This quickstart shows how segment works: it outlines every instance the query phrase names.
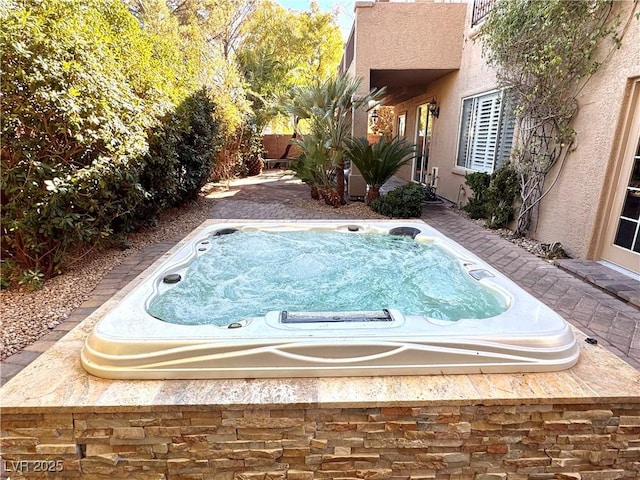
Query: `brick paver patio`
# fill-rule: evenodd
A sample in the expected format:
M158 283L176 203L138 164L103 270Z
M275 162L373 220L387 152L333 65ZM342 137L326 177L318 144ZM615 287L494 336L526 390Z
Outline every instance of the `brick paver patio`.
M426 205L422 219L489 263L523 288L559 313L568 321L634 367L640 370L640 310L633 305L524 250L489 230L483 228L457 214L447 205ZM211 213L211 218L273 219L300 219L351 218L338 209L327 213L300 207L300 200L308 199L308 188L282 171L272 171L256 180L233 183L234 195L218 199ZM37 342L5 360L1 370L3 384L38 356L174 245L181 239L173 238L132 255L111 270L96 287L91 297L72 313L69 318ZM632 291L639 288L638 282L631 279L621 291ZM586 266L594 268L592 262Z

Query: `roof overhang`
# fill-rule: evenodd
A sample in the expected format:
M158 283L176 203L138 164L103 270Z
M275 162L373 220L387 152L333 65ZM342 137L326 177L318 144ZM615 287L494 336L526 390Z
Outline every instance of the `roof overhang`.
M386 87L386 96L383 102L388 105L395 105L405 101L418 95L424 93L430 83L443 77L457 70L458 69L403 69L399 70L381 69L372 69L370 72L370 84L371 88L379 88Z

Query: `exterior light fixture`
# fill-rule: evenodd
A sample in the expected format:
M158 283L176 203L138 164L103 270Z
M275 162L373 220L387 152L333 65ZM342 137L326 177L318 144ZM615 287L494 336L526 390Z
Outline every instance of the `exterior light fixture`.
M378 113L377 109L374 109L371 114L371 118L372 122L374 125L377 123L378 119Z
M439 116L439 106L435 98L433 98L429 103L429 108L428 106L429 111L434 118L438 118Z

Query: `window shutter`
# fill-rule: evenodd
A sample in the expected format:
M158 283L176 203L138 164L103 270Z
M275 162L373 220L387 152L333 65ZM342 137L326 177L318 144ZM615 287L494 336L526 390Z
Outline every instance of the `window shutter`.
M508 103L503 101L501 125L501 131L499 137L499 143L496 158L497 163L494 167L499 168L511 159L510 158L513 143L513 139L515 128L515 118L508 109Z
M501 113L501 105L500 98L498 94L484 96L479 98L477 104L477 116L475 134L473 140L473 148L470 157L470 169L490 173L494 170L493 169L497 145Z
M502 91L464 99L458 152L457 165L471 170L491 173L502 165L509 158L512 146L514 127L514 118L505 107Z

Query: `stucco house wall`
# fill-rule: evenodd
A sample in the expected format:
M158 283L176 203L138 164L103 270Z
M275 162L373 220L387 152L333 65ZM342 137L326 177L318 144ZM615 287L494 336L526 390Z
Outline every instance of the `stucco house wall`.
M357 1L355 7L355 19L351 37L348 41L343 62L342 69L351 75L363 79L358 93L365 95L372 88L371 71L399 72L415 70L430 72L448 71L459 68L461 59L460 37L463 27L466 4L437 3L429 0L413 3L391 3L367 1ZM364 194L365 184L354 167L349 179L349 192L353 199ZM358 112L354 118L353 135L358 136L366 136L368 122L366 112ZM345 62L349 48L354 50L353 62ZM411 167L405 167L404 172L408 178L411 174ZM432 31L433 35L425 34Z
M359 65L368 72L369 69L413 69L436 65L440 68L459 68L460 58L458 49L449 47L459 43L458 31L456 27L458 10L465 6L430 2L408 3L379 3L358 1L356 5L356 58Z

